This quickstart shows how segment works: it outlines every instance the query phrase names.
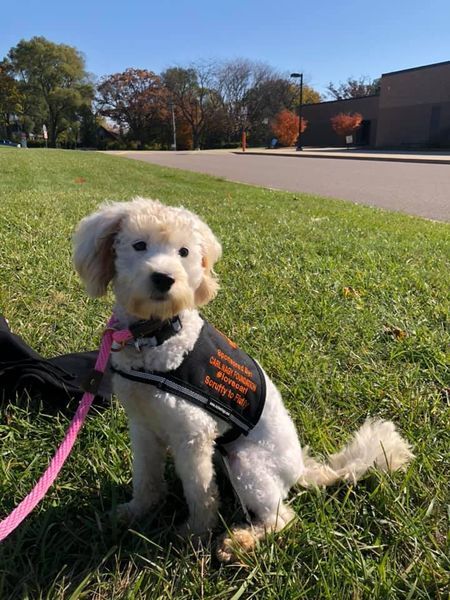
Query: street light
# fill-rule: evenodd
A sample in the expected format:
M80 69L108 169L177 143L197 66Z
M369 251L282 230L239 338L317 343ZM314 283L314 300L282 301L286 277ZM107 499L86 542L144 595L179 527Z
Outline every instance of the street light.
M173 140L172 146L173 152L177 150L176 129L176 122L175 117L174 102L172 101L171 100L170 105L172 120Z
M245 152L247 147L246 125L247 123L248 109L246 106L242 106L240 110L241 133L241 135L242 151Z
M300 92L298 116L299 114L299 128L296 149L298 152L303 150L301 143L302 114L303 94L303 73L291 73L290 78L299 78L299 86Z

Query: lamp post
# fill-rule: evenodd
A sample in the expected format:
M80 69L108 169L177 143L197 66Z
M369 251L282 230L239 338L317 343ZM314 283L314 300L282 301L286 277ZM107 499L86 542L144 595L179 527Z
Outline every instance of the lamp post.
M171 114L172 118L173 139L172 150L175 151L177 150L176 131L176 124L175 115L174 104L172 100L170 103Z
M241 131L241 136L242 152L245 152L247 147L247 138L246 129L248 112L248 108L246 106L242 106L240 111Z
M298 111L299 119L299 128L296 149L298 152L303 150L301 143L302 114L303 94L303 73L291 73L290 77L296 79L294 78L299 78L299 88L300 92L299 101L299 107Z

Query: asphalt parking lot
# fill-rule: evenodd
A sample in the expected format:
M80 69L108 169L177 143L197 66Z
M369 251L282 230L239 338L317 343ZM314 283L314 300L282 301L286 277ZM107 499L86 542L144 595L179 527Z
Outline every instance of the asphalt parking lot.
M450 164L424 164L370 160L345 160L326 158L242 154L220 151L177 152L121 151L114 153L121 157L224 177L230 180L277 189L316 194L401 212L434 220L450 221Z

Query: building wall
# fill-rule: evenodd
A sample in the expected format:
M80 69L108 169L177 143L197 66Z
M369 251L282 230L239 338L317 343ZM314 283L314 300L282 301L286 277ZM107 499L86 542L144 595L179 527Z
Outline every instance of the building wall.
M376 139L378 111L379 96L368 96L360 98L317 103L303 106L303 116L308 122L308 126L306 130L302 135L302 144L306 146L341 146L345 145L345 141L336 134L332 128L330 119L340 113L353 113L357 112L363 115L363 120L367 122L361 130L356 133L355 140L356 144L361 144L374 146ZM366 139L361 139L365 132L368 134Z
M384 74L381 79L381 88L379 106L379 120L376 141L377 147L396 146L450 146L450 62L446 62L408 70Z
M309 122L308 127L302 137L302 143L306 146L342 146L344 141L337 136L331 128L330 118L341 112L348 113L360 112L364 117L363 127L355 133L355 144L377 147L450 147L450 61L390 73L382 74L380 95L307 105L303 106L303 115Z

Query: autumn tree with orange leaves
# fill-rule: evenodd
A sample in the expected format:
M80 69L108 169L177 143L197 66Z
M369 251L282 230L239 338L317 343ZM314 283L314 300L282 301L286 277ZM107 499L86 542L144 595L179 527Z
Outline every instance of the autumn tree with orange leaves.
M168 109L169 103L167 91L160 77L150 70L129 68L122 72L103 78L98 88L98 96L97 100L100 108L100 113L114 121L121 128L129 132L129 137L142 143L149 141L155 136L155 132L168 118Z
M286 146L293 146L298 137L299 129L299 117L289 110L285 109L277 114L271 128L273 133L277 138L281 145ZM307 129L308 122L302 117L301 134Z
M344 137L352 135L360 126L362 122L363 118L360 113L349 114L351 113L340 113L330 119L333 129L340 137Z

